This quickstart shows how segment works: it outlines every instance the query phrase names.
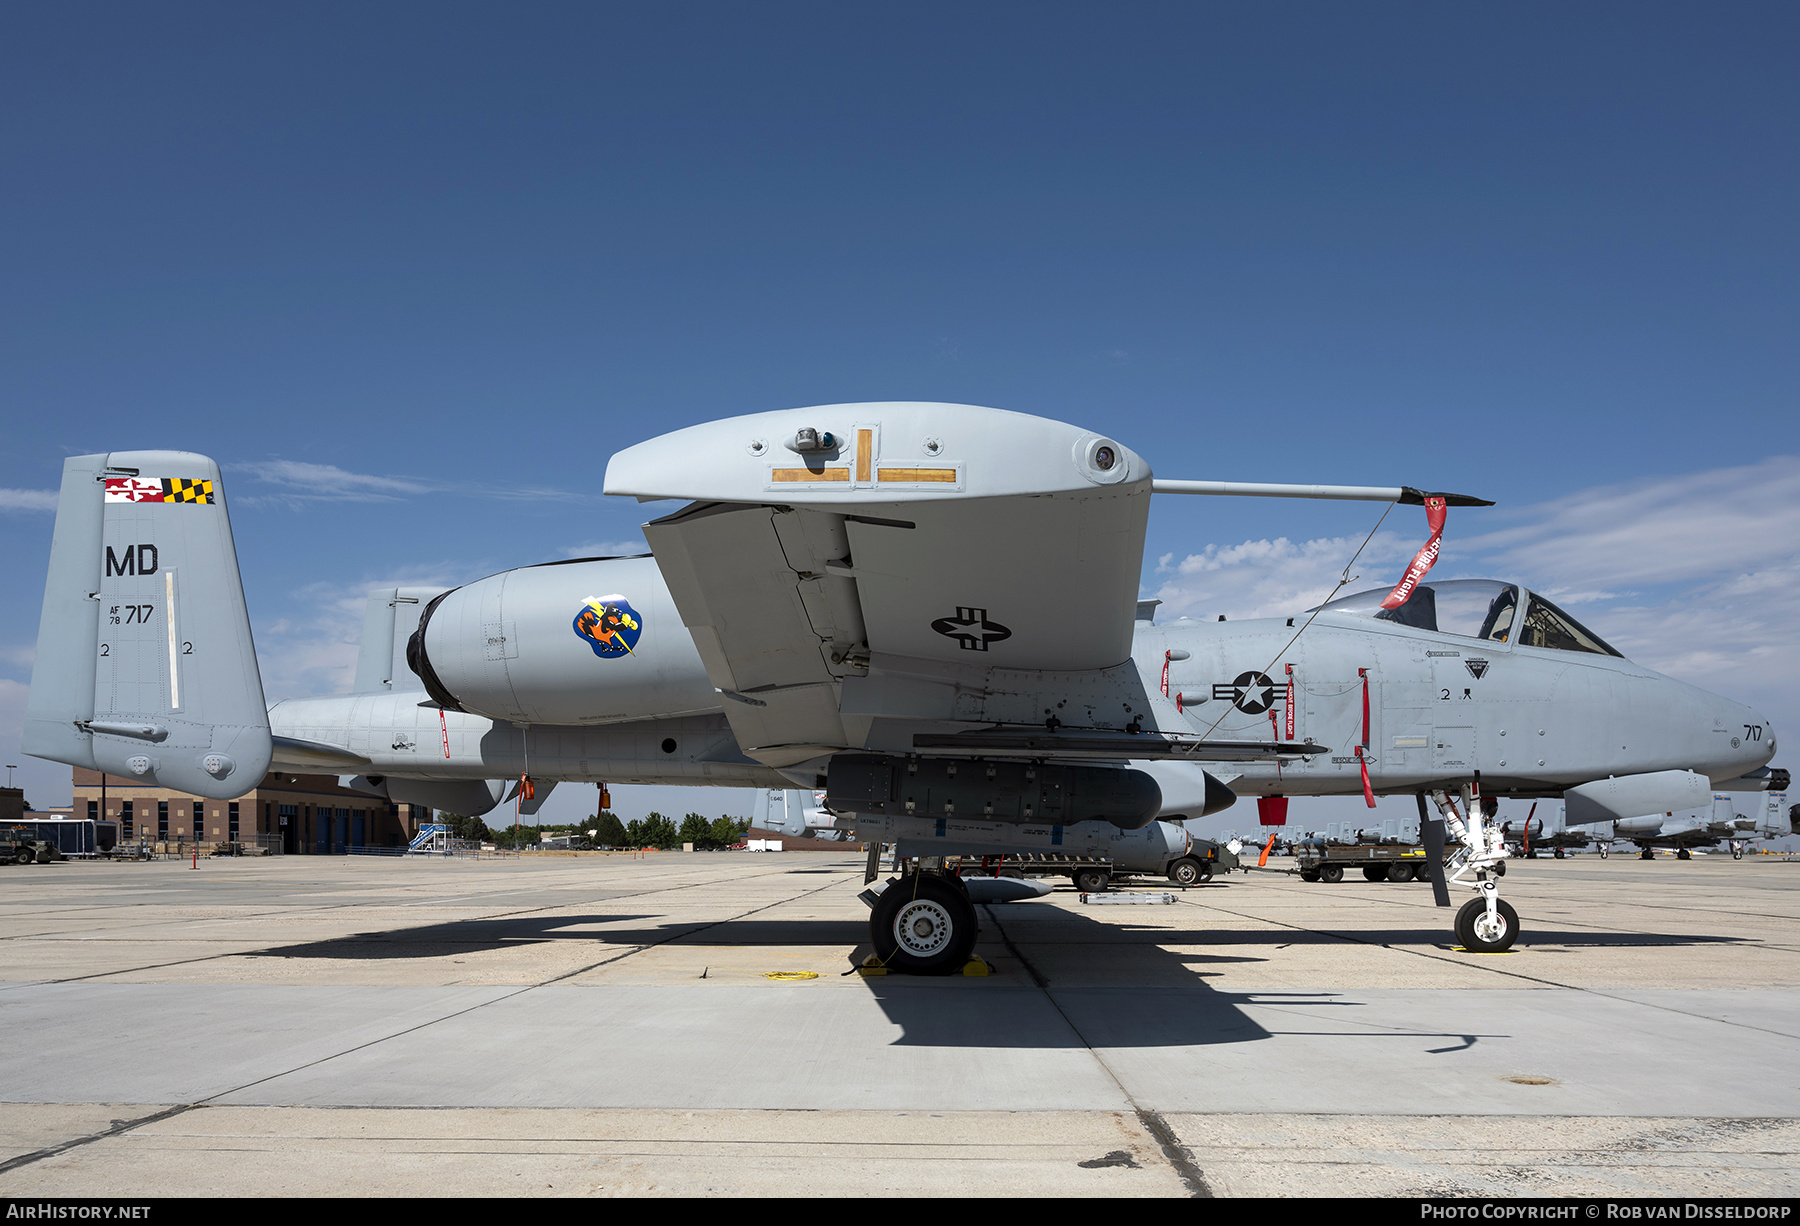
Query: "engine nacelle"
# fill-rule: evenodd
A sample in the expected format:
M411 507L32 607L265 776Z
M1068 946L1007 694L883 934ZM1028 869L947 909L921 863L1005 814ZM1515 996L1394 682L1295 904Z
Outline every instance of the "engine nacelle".
M407 662L433 698L448 709L530 724L588 725L717 711L720 702L652 557L555 562L503 572L443 594L426 606L407 648Z

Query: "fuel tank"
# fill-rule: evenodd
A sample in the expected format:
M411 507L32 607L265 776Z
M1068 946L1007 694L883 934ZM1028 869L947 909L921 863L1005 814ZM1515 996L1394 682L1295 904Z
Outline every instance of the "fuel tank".
M407 662L434 700L450 710L523 723L577 726L699 714L719 710L719 701L653 559L647 556L550 563L503 572L442 594L425 607L407 646Z

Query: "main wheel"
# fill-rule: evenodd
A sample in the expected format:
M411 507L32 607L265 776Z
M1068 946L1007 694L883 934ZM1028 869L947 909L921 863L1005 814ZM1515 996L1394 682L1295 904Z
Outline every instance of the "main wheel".
M1416 869L1414 865L1406 862L1400 862L1388 866L1386 880L1392 883L1407 883L1414 879Z
M943 975L957 972L968 960L978 934L978 916L964 889L933 874L912 874L891 882L879 898L870 919L871 940L877 957L891 970L922 975Z
M1212 873L1209 865L1192 857L1183 857L1171 863L1167 875L1173 882L1184 887L1194 886L1207 883L1211 879Z
M1561 859L1565 858L1565 853L1563 848L1559 846L1553 850L1553 857L1557 859Z
M1497 900L1495 920L1488 919L1485 899L1477 897L1465 904L1458 913L1454 932L1464 948L1470 952L1495 953L1503 951L1511 947L1519 931L1519 921L1515 910L1506 900Z
M1083 868L1074 872L1074 882L1078 891L1090 893L1105 892L1110 878L1107 870L1100 868Z
M1639 858L1642 860L1653 860L1654 856L1653 851L1649 848L1644 848L1641 852Z
M1677 853L1677 860L1691 860L1691 852L1686 848L1680 848Z
M1374 882L1385 881L1389 879L1389 865L1366 865L1360 870L1366 881Z
M1343 866L1335 864L1322 865L1319 871L1320 880L1332 884L1340 883L1343 878Z

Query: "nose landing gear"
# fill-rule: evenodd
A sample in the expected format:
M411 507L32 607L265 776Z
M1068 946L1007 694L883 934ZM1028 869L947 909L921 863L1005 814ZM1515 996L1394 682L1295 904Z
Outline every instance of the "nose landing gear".
M1432 794L1449 832L1463 844L1447 858L1448 879L1475 888L1480 892L1458 911L1454 931L1464 950L1481 953L1499 953L1511 948L1521 928L1515 908L1498 897L1498 878L1504 875L1507 853L1502 832L1490 820L1497 811L1497 801L1480 796L1478 779L1460 789L1469 814L1466 822L1454 799L1444 790Z

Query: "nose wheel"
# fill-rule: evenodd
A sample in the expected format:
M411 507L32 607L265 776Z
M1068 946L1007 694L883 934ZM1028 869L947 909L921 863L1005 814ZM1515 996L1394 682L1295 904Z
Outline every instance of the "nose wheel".
M1488 899L1484 891L1484 896L1469 900L1461 909L1456 917L1455 932L1464 949L1478 953L1499 953L1511 948L1519 932L1519 920L1515 910L1507 901L1495 898L1493 910L1489 910Z

